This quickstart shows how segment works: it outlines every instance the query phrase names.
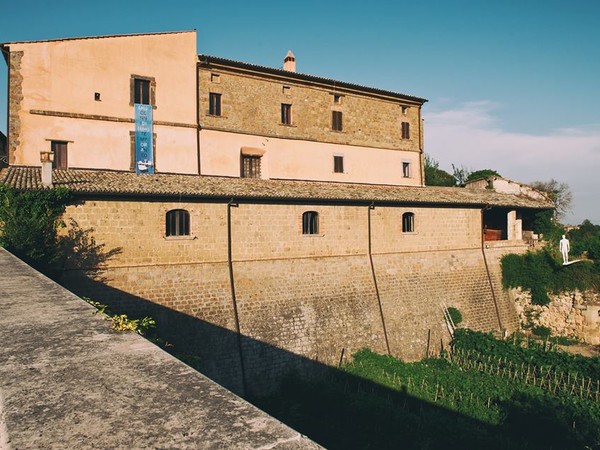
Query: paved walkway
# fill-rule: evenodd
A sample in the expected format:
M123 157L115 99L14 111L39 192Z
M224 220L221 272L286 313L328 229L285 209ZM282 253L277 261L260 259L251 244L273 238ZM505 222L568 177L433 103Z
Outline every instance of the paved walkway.
M50 448L65 449L96 448L292 449L319 448L316 444L246 402L182 363L136 334L113 332L90 305L38 273L0 247L0 449Z

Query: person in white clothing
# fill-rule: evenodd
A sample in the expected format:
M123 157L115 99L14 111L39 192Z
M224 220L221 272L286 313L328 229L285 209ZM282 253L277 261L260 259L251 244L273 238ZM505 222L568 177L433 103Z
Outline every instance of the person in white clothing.
M569 241L564 234L563 236L562 234L562 238L559 243L559 248L563 258L563 264L567 264L569 262L568 259L568 254L570 250L570 245Z

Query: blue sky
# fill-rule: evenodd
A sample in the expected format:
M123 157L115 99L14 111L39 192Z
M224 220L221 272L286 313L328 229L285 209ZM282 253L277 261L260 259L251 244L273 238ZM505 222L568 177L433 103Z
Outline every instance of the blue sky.
M0 42L96 35L197 29L199 52L277 68L289 48L296 54L298 71L429 98L424 108L426 152L439 161L441 168L452 172L452 164L475 170L492 167L505 177L524 182L554 178L569 184L574 195L574 207L566 222L578 223L587 218L600 225L600 175L600 2L592 0L502 0L443 0L355 2L351 0L322 2L307 0L300 2L261 1L159 1L129 2L110 0L95 2L64 0L23 0L4 4L0 16ZM0 70L0 130L6 132L6 69L3 63Z

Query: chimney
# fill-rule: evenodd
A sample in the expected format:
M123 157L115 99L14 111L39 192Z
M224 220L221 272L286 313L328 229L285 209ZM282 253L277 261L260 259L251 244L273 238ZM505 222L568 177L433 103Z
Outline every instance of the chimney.
M294 54L289 50L286 55L284 59L283 70L284 70L292 72L296 72L296 60Z
M41 166L42 164L41 171L41 178L43 186L52 186L53 183L52 178L52 169L54 153L46 151L40 152Z

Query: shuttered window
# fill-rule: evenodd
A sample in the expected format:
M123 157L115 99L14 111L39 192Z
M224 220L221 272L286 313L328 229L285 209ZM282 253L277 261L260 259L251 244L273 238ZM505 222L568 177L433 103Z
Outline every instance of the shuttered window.
M410 126L409 122L402 122L401 126L402 138L405 139L410 139Z
M61 141L51 141L51 151L54 153L53 168L58 169L68 169L68 161L67 142Z
M340 111L332 111L332 130L337 131L341 131L343 130L342 117L342 112Z

